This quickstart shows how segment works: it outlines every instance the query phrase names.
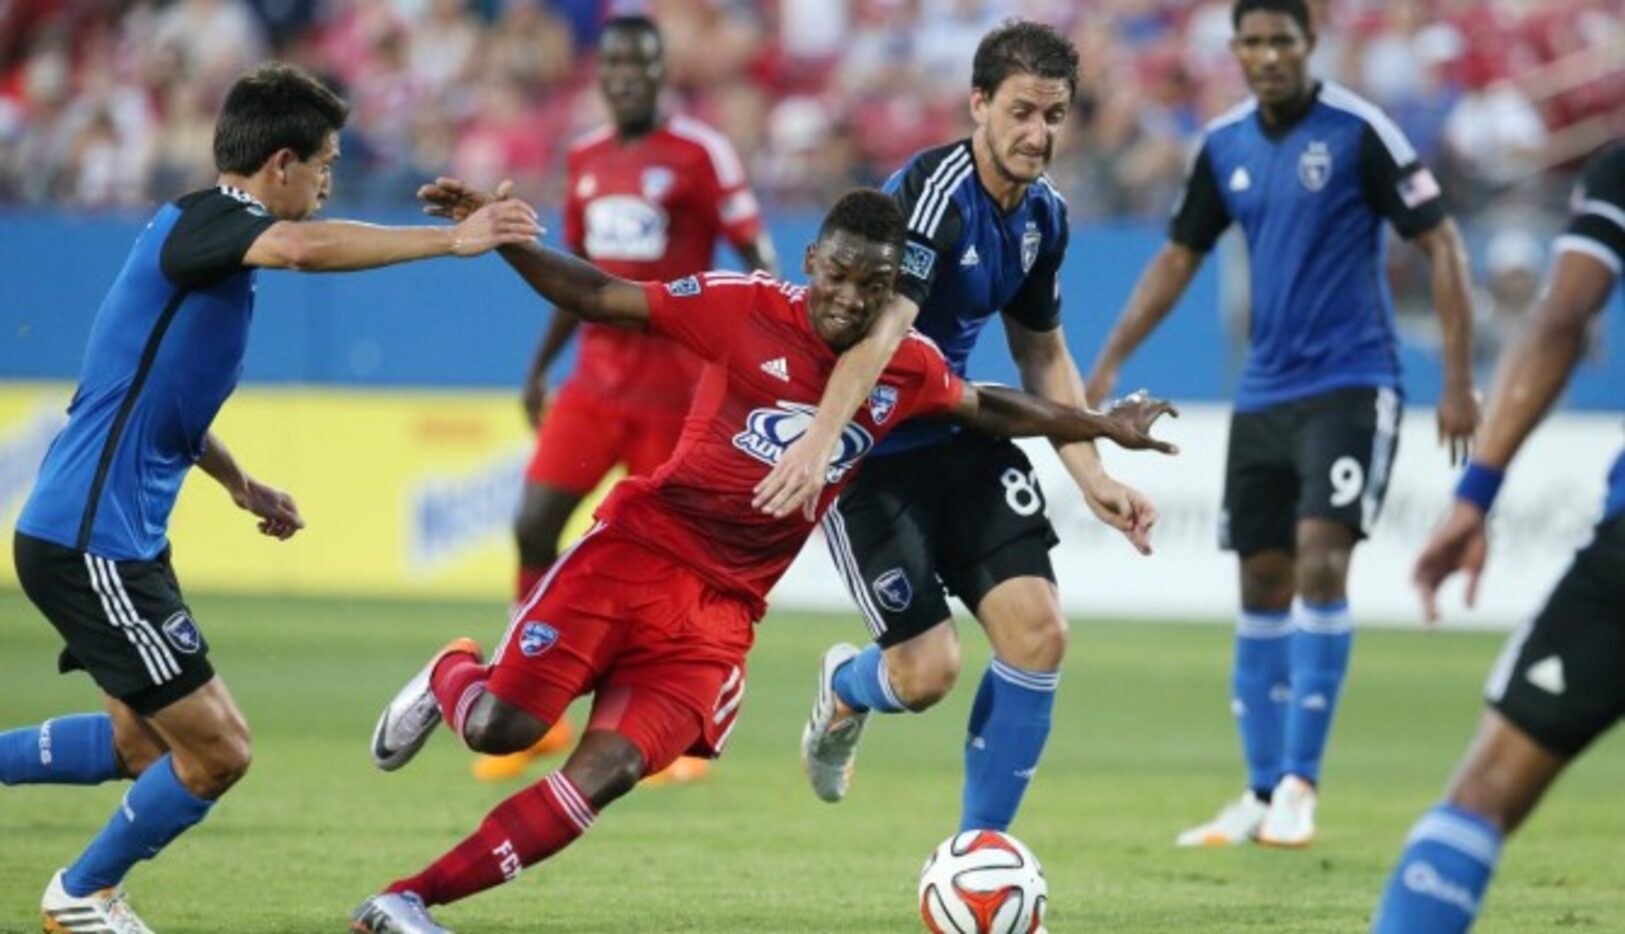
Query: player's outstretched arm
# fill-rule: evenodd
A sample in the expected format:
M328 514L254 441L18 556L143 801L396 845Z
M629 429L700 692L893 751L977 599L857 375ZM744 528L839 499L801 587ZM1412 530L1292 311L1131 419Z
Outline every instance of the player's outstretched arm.
M1466 252L1459 230L1448 217L1412 241L1428 258L1431 268L1431 295L1441 324L1444 384L1437 408L1439 443L1448 445L1451 465L1465 462L1480 415L1472 374L1472 320L1471 293Z
M278 221L257 237L244 256L244 266L290 269L301 271L347 271L375 268L421 259L451 255L465 257L478 255L501 246L531 241L541 234L534 209L521 201L506 200L475 211L453 227L387 227L348 221Z
M1059 444L1107 439L1129 450L1152 450L1171 455L1178 453L1177 446L1149 434L1156 420L1164 415L1179 417L1176 408L1166 401L1152 397L1142 390L1113 402L1102 411L1083 410L1002 386L968 384L959 406L951 416L953 421L974 429L1011 438L1046 437Z
M237 505L260 519L258 527L262 534L285 540L304 528L305 524L293 499L286 493L255 480L242 469L230 452L215 434L211 432L205 436L203 451L197 465L225 488Z
M1457 570L1467 573L1466 605L1472 606L1488 552L1487 512L1482 502L1494 495L1494 488L1522 445L1562 391L1580 358L1589 321L1603 308L1616 280L1613 271L1595 257L1580 251L1560 251L1546 296L1500 363L1483 425L1479 429L1474 457L1451 510L1430 537L1417 560L1412 575L1428 622L1438 619L1437 588Z
M876 316L866 337L842 353L821 397L815 416L807 431L787 448L776 465L754 490L753 506L780 518L800 507L810 520L824 484L827 469L842 431L866 400L919 314L919 305L900 295L895 295Z
M1085 384L1089 399L1105 399L1115 386L1121 366L1168 314L1185 291L1201 264L1204 255L1175 241L1167 241L1142 273L1124 309L1098 354Z

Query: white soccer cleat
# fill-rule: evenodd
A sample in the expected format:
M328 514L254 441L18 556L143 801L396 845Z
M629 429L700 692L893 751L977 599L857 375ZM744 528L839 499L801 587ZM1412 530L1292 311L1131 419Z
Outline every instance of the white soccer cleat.
M1177 836L1176 845L1180 847L1220 847L1244 845L1254 841L1268 811L1268 806L1249 789L1236 801L1225 806L1211 821L1184 831Z
M431 690L430 679L435 668L446 655L460 652L472 654L476 659L480 658L479 646L472 639L460 638L453 640L436 653L423 668L402 687L380 715L372 737L371 752L375 765L381 770L392 771L404 766L418 753L442 718L437 699Z
M377 895L367 899L353 913L349 930L355 934L453 934L450 930L441 926L431 917L422 901L416 894L408 892Z
M867 718L867 712L843 712L833 685L835 670L860 652L854 645L840 642L827 650L821 663L817 693L801 739L801 759L816 796L827 802L840 802L849 791L854 765L856 747Z
M106 888L82 897L76 897L67 893L62 883L65 870L59 870L53 876L42 898L42 930L47 934L154 934L130 908L122 885Z
M1315 836L1315 813L1317 798L1315 786L1295 775L1286 775L1273 791L1267 814L1258 832L1258 841L1266 846L1289 848L1309 847Z

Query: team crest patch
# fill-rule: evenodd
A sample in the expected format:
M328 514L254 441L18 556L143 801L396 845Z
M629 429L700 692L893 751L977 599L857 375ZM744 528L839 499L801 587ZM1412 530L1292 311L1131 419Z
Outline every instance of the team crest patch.
M643 196L650 201L659 202L673 189L675 181L675 173L669 168L661 166L655 166L643 170L641 177L641 188Z
M528 657L538 656L549 650L558 642L559 634L555 628L543 622L533 621L525 624L521 632L519 645L522 653Z
M185 654L195 654L202 648L203 642L201 634L195 623L185 611L180 611L169 617L160 627L166 639L176 650Z
M675 297L691 297L699 294L701 290L697 277L691 276L667 283L665 287L669 294Z
M901 263L902 273L924 280L929 280L937 254L933 249L918 243L910 242L905 245Z
M1298 171L1301 183L1311 192L1318 192L1328 184L1332 171L1332 156L1328 144L1323 141L1311 141L1300 157Z
M803 435L811 424L816 410L812 405L780 400L775 408L760 408L753 410L747 418L745 430L735 435L732 442L735 447L755 459L771 466L777 464L787 447ZM842 431L839 445L832 457L825 481L834 484L874 446L873 436L855 424L849 423Z
M888 385L879 385L874 388L869 398L869 407L871 418L876 426L884 424L894 411L898 401L898 391L896 387Z
M1024 232L1021 245L1021 257L1023 273L1030 272L1037 259L1042 241L1042 234L1035 226L1030 223L1028 229Z
M883 573L872 582L872 588L881 605L886 609L893 612L901 612L908 607L912 599L912 588L903 568L894 568Z

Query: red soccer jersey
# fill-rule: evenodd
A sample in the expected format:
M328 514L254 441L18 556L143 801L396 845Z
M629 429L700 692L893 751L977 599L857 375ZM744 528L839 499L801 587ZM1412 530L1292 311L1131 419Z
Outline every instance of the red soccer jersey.
M751 506L753 490L785 450L808 426L839 354L812 330L805 288L777 282L767 275L713 272L664 284L645 285L651 310L650 333L680 342L707 361L675 453L654 475L618 482L597 515L644 544L694 568L704 578L751 601L758 619L765 610L765 596L797 554L814 527L800 513L778 520ZM913 333L894 356L866 404L844 431L817 513L824 513L861 459L890 431L911 417L948 413L958 404L965 387L932 342Z
M761 218L738 155L723 135L691 117L673 116L644 137L624 143L610 126L586 135L568 152L567 195L563 216L564 240L570 249L611 274L637 281L673 280L711 268L717 240L724 237L737 248L751 244L761 232ZM583 328L573 385L610 401L642 408L687 409L699 370L699 361L659 338L587 323Z

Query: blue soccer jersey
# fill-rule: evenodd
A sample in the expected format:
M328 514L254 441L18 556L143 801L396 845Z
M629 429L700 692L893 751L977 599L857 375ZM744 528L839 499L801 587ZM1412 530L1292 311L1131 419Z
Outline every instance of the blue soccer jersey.
M141 234L94 320L67 424L52 444L16 528L24 534L115 560L152 559L166 548L168 519L186 472L201 455L208 427L239 379L254 302L254 272L241 264L248 247L274 222L263 206L241 190L218 188L193 193L161 207Z
M1555 252L1575 251L1587 254L1606 265L1618 279L1625 271L1625 143L1616 143L1591 160L1574 192L1571 202L1572 216L1566 231L1555 241ZM1625 451L1615 461L1609 474L1604 516L1611 517L1625 511Z
M882 186L899 201L908 222L908 234L896 290L921 308L914 327L937 343L956 375L966 376L966 362L979 334L996 311L1017 325L1039 331L1051 331L1060 324L1059 272L1069 236L1065 203L1046 176L1028 187L1022 202L1007 213L995 202L979 181L970 139L917 154ZM948 440L954 429L944 423L914 422L897 429L871 456L881 456Z
M1439 187L1399 128L1375 106L1336 84L1324 83L1302 115L1283 127L1266 126L1253 99L1220 116L1206 127L1170 226L1170 239L1199 252L1207 252L1233 220L1242 227L1249 251L1251 295L1248 357L1235 403L1238 410L1256 410L1351 386L1398 387L1399 375L1391 297L1386 283L1384 218L1408 239L1429 231L1446 218Z

